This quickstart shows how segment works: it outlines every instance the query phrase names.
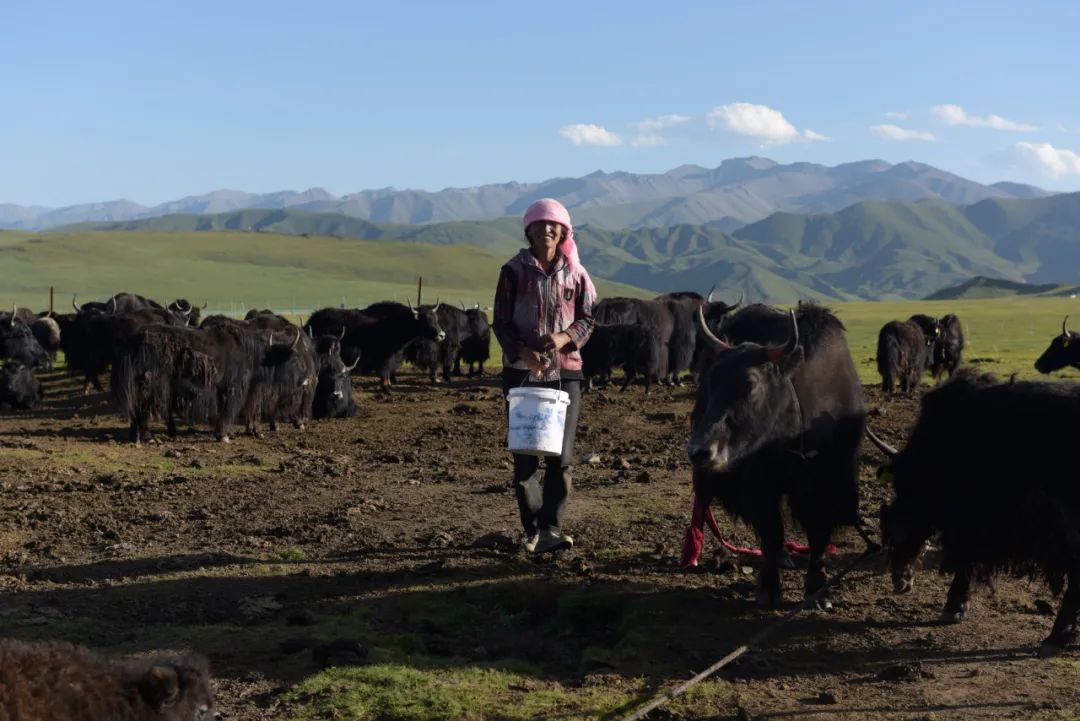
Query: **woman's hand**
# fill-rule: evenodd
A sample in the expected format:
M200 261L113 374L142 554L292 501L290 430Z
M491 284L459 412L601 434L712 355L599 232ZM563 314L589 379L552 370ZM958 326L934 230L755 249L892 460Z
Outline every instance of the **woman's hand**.
M537 375L541 375L546 369L549 363L548 358L542 354L529 348L524 348L520 351L519 356L530 370Z
M564 331L551 334L543 338L544 348L546 350L558 352L565 346L573 341L571 336Z

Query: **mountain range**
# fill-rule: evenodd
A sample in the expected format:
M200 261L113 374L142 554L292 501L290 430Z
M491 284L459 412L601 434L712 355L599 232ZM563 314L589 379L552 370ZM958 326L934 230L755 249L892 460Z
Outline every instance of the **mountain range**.
M1008 182L984 185L918 162L888 163L877 159L830 166L803 162L782 164L760 157L728 159L713 169L687 164L659 174L598 171L580 178L558 178L529 183L512 182L432 191L385 188L336 196L321 188L260 194L231 190L219 190L147 207L124 199L56 208L0 204L0 228L41 229L76 223L130 221L177 214L214 214L246 209L285 209L337 214L378 223L422 224L518 217L531 202L541 197L554 197L567 205L577 223L610 230L669 227L683 225L706 226L729 232L779 213L832 213L864 200L908 202L934 198L958 206L992 198L1031 199L1051 195L1038 187Z
M658 292L689 289L706 290L715 283L727 293L743 293L747 299L788 302L801 298L834 300L920 298L978 275L1017 282L1080 284L1080 193L1028 198L990 198L962 206L934 198L913 202L860 201L834 213L773 213L764 219L729 232L713 224L609 230L589 223L575 228L583 261L594 276ZM194 231L239 230L302 236L327 235L368 240L473 246L506 256L522 246L522 231L517 218L410 225L381 224L344 215L280 209L239 211L212 215L174 215L142 220L74 226L65 230Z

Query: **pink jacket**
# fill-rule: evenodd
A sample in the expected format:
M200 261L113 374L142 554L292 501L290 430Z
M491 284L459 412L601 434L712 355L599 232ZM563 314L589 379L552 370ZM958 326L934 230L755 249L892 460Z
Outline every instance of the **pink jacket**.
M521 350L526 347L542 352L541 337L565 330L573 341L558 352L541 380L554 381L560 379L560 371L580 373L582 366L580 349L587 341L594 327L593 308L596 301L596 291L588 274L581 265L570 265L561 251L549 276L528 249L524 248L502 267L496 292L492 328L503 350L503 365L527 371L527 365L518 357Z

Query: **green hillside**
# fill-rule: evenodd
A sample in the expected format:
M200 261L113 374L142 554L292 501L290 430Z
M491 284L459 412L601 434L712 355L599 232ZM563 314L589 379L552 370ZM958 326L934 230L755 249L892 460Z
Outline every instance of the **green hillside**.
M84 299L104 298L123 289L163 300L184 296L197 302L208 301L212 309L231 311L260 305L280 309L306 309L343 303L354 307L385 299L415 298L417 276L424 276L424 300L490 304L499 268L511 254L462 245L407 244L320 236L305 237L237 231L205 232L124 231L33 234L21 232L0 232L0 265L4 268L0 305L16 304L39 309L46 307L49 286L55 286L58 307L68 308L73 293ZM652 296L650 292L597 278L597 291L603 295Z
M778 213L728 234L716 226L681 225L613 231L584 224L576 229L583 260L593 276L657 292L707 288L715 284L731 293L743 293L748 299L784 302L806 297L831 301L921 298L980 276L1014 282L1080 284L1080 197L1080 193L1030 199L988 200L962 208L935 199L916 202L861 202L835 213L813 215ZM382 225L340 215L282 210L248 210L209 216L166 216L147 220L80 226L78 230L139 231L146 229L194 232L227 229L293 234L351 237L375 242L389 254L389 246L403 242L447 246L469 246L502 257L522 246L521 229L517 218L414 225ZM404 260L397 256L390 262L398 268Z

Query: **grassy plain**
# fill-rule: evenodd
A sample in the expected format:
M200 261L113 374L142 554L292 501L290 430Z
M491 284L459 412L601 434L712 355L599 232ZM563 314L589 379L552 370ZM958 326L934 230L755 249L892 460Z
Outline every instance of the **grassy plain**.
M47 307L48 287L55 287L56 307L66 312L75 293L83 300L104 299L122 289L165 301L178 297L209 303L208 312L243 313L246 308L257 307L302 311L341 304L354 308L382 300L416 298L417 276L424 277L424 300L490 304L498 272L508 255L473 247L329 237L305 237L253 232L129 232L33 233L0 231L0 308L14 303L39 310ZM598 280L600 294L648 297L649 292L630 286Z
M863 382L879 382L875 360L878 331L885 322L894 319L905 319L916 313L925 313L938 317L951 312L961 319L966 339L965 362L975 361L983 368L1003 376L1016 372L1022 379L1039 377L1032 364L1060 331L1063 317L1068 314L1080 317L1080 299L1044 297L1014 297L984 300L857 302L832 306L849 331L848 340ZM1080 379L1080 372L1069 370L1055 375Z
M241 313L254 306L301 314L328 305L362 306L377 300L415 298L417 276L424 276L424 300L489 304L500 265L505 261L505 254L471 246L232 231L217 232L107 231L50 234L0 230L0 308L16 304L42 310L46 305L49 285L55 286L57 308L66 311L73 293L86 300L104 298L121 289L164 300L180 296L210 303L208 312ZM874 361L877 333L883 323L921 312L939 316L952 311L962 319L968 345L966 358L1000 374L1019 373L1021 377L1036 377L1032 364L1060 328L1063 316L1072 313L1080 319L1080 300L1065 297L1018 296L983 300L855 302L832 305L848 328L850 345L864 382L877 380ZM650 291L597 279L600 296L625 295L648 298Z

